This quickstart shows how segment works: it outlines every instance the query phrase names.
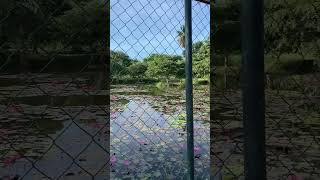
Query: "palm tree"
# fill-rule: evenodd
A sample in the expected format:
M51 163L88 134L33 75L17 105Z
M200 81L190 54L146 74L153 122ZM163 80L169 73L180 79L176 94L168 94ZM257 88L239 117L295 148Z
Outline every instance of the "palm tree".
M177 40L180 46L180 47L185 48L185 28L184 24L178 32L177 30L178 37L177 35Z

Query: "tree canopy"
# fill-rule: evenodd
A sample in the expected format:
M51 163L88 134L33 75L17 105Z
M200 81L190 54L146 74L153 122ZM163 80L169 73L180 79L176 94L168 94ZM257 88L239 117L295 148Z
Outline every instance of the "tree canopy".
M193 74L197 77L201 78L206 77L208 77L210 73L210 41L208 40L206 41L201 41L201 43L196 43L193 53ZM198 48L197 45L200 45Z
M284 53L292 53L315 54L318 50L313 48L317 47L316 43L317 44L320 37L320 18L319 13L320 1L310 1L292 0L288 1L281 0L277 1L266 1L265 26L266 52L271 53L278 56Z
M57 23L55 27L57 31L57 39L61 40L73 38L72 43L79 45L83 48L88 48L89 51L95 51L104 47L103 44L104 37L107 33L106 26L107 25L105 17L108 8L101 1L95 0L90 0L74 5L72 9L67 11L62 15L55 18Z
M149 57L148 57L143 61L146 61L148 65L147 72L146 70L146 75L150 77L158 77L168 79L173 76L180 76L183 74L184 70L184 61L183 61L181 56L175 56L163 54L154 54Z

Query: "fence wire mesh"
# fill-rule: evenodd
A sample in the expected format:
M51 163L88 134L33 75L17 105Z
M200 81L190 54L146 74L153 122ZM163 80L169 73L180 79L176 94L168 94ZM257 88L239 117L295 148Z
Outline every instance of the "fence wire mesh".
M240 44L240 1L221 1L212 3L212 10L211 14L212 18L211 25L211 34L212 44L211 55L212 53L211 64L210 109L211 129L211 160L212 176L216 178L229 179L240 179L244 177L243 138L242 105L240 83L240 68L241 63Z
M295 176L307 179L320 179L320 167L318 154L319 150L319 91L320 78L319 73L320 51L319 47L320 19L319 13L320 1L296 1L282 0L280 1L271 1L265 4L267 7L265 15L265 28L266 50L265 54L266 88L266 120L267 170L269 179L285 179L290 176Z
M184 18L184 0L175 1L163 0L148 1L142 0L111 0L111 75L112 79L111 86L111 155L112 160L111 175L112 179L133 178L185 179L187 174L186 157L186 143L185 90L184 49L185 45ZM194 136L195 140L195 173L196 179L209 179L209 107L208 86L210 49L209 34L210 9L209 5L202 2L192 1L192 8L193 42L194 48L193 53L196 82L194 98L195 118Z
M107 24L109 5L108 0L104 1L93 0L87 1L44 1L40 0L16 1L5 1L0 1L0 39L0 111L0 179L108 179L109 171L109 139L108 125L109 113L109 99L106 85L108 72L106 58L108 54L106 50Z
M319 5L319 1L279 0L281 1L265 1L265 57L266 129L267 179L292 179L296 178L311 179L319 179L319 135L318 131L319 123L319 52ZM244 137L242 117L241 81L240 28L240 1L218 1L212 5L211 37L213 45L211 51L211 87L210 91L211 97L211 165L214 176L224 179L244 179L243 152Z

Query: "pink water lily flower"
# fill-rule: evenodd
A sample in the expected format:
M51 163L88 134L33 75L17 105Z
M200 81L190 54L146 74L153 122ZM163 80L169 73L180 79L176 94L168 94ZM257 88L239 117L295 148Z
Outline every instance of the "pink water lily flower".
M196 147L198 146L194 147L194 154L196 154L200 153L200 147Z
M7 176L0 178L0 179L7 180L15 180L19 178L19 176L17 175L14 176L12 175L8 176Z
M100 129L104 127L104 124L100 123L93 123L90 125L92 128L96 128Z
M124 160L124 164L128 169L129 164L130 166L130 161L128 160Z
M111 96L111 100L114 101L118 100L119 99L115 96Z
M115 112L111 113L110 117L112 118L110 119L114 119L118 116L114 113Z
M22 107L18 105L13 104L9 106L8 109L9 112L23 112L23 111Z
M115 164L117 160L116 156L114 155L116 154L113 154L110 159L111 165L111 166Z
M0 138L3 138L3 136L8 136L5 134L8 134L8 131L5 129L0 129Z
M146 142L143 140L138 140L139 144L142 145L146 145Z
M290 174L287 179L288 180L303 180L303 178L294 174Z
M22 158L24 156L18 155L14 155L10 157L9 157L4 160L4 165L7 167L13 165L16 161L17 160Z

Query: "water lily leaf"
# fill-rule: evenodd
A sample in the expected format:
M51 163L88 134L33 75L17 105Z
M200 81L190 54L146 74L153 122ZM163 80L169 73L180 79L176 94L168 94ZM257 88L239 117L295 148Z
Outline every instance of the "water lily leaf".
M161 176L161 172L159 171L158 171L154 173L155 178L156 177L160 177Z

